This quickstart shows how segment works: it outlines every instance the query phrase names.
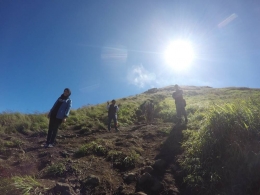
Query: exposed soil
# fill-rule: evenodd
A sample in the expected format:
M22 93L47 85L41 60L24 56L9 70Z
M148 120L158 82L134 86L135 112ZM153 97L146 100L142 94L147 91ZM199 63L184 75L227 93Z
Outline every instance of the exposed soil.
M176 162L176 156L181 153L180 144L182 137L181 131L186 128L184 125L174 126L172 122L162 124L139 124L126 127L121 127L119 132L102 130L93 130L89 133L84 134L79 130L59 130L57 138L57 144L52 148L46 148L42 147L46 139L46 135L37 134L27 135L19 134L1 136L2 141L12 140L19 140L23 142L20 147L8 148L0 152L0 176L2 179L14 176L23 176L27 175L34 176L36 180L40 182L42 186L31 190L30 194L54 195L55 194L76 194L80 195L93 194L137 194L141 192L145 194L189 194L182 185L182 180L181 173ZM75 153L82 145L99 139L106 140L110 143L109 150L121 151L123 153L128 153L133 149L140 154L139 160L134 165L128 166L118 165L106 156L102 154L91 154L81 157L75 157ZM49 176L45 174L47 166L63 163L67 170L61 174ZM0 186L2 189L2 194L22 194L19 190L6 186ZM171 129L171 134L167 133L162 129ZM89 178L93 178L91 182ZM98 177L98 181L94 180Z

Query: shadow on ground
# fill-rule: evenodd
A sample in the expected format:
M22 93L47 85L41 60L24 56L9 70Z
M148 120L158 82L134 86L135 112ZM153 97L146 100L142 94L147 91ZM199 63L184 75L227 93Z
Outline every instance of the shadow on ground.
M184 174L179 165L178 161L178 156L182 154L181 141L182 143L183 137L183 133L182 131L187 129L187 126L184 124L177 125L179 124L175 125L174 125L172 129L168 138L163 143L159 153L156 157L155 160L160 159L164 161L165 163L165 169L158 172L161 176L161 178L164 178L166 174L170 172L173 180L175 181L176 186L177 186L180 193L180 194L184 195L188 195L193 194L187 186L183 181Z

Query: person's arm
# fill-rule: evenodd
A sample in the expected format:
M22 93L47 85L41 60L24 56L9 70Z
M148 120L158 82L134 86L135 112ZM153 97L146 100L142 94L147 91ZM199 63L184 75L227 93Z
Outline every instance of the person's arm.
M69 115L70 110L72 105L72 100L69 99L68 102L67 107L65 113L65 117L66 119Z
M65 116L62 121L62 122L66 122L67 117L68 118L70 110L72 106L72 100L68 100L68 102L67 107L65 112Z
M57 104L58 100L56 100L54 104L50 110L48 114L48 118L50 118L51 113L56 104Z
M107 103L107 108L106 106L107 110L109 110L109 105L110 107L108 100Z

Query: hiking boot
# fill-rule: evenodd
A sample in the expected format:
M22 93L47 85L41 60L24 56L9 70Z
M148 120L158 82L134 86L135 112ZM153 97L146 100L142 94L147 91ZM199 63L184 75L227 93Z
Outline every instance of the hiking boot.
M49 144L47 143L46 143L42 146L45 148L47 148Z
M49 144L48 147L49 148L53 148L55 146L53 144Z

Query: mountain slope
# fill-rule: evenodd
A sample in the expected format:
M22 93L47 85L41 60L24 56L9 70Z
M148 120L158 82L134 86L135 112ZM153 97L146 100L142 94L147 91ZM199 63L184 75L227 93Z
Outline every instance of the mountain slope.
M187 104L186 108L190 123L186 124L175 125L175 119L176 115L174 102L171 97L173 86L159 89L152 89L138 95L117 100L120 105L119 120L120 132L107 132L106 127L106 115L105 104L95 105L73 110L66 124L63 124L58 133L57 144L54 148L42 148L46 138L46 128L48 124L43 115L37 116L33 115L29 116L17 113L2 113L0 117L1 126L0 151L0 187L2 194L88 194L137 194L142 192L148 194L199 194L201 189L187 185L184 181L188 170L182 167L179 160L186 156L187 147L180 147L188 140L186 132L199 132L205 122L209 107L216 105L221 105L238 100L260 99L259 89L237 88L216 89L208 87L182 86ZM155 106L153 115L155 120L147 122L140 106L147 100L152 100ZM256 193L259 188L254 189Z

